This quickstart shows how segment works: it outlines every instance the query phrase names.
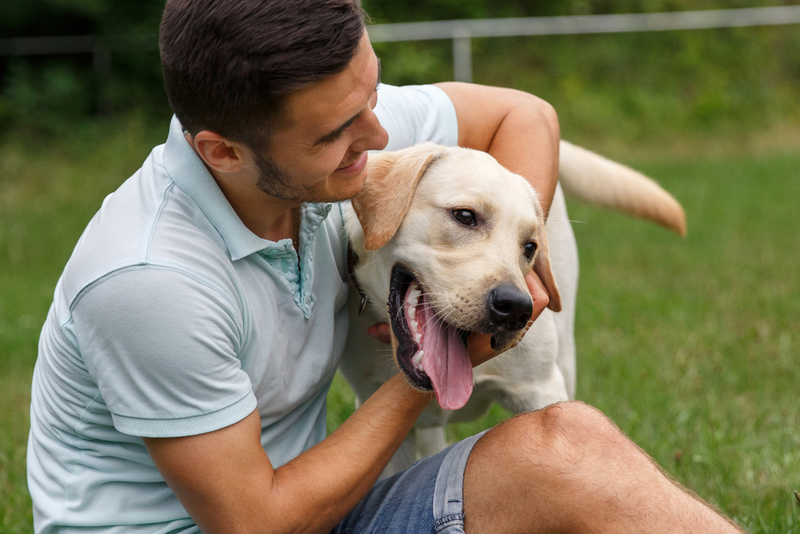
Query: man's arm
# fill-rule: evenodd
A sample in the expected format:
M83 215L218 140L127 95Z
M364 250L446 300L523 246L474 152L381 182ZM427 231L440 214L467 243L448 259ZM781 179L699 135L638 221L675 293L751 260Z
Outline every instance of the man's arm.
M509 170L525 177L538 193L543 210L548 213L556 187L558 171L558 153L560 134L556 112L548 103L528 93L517 90L454 82L436 84L448 95L455 108L458 122L458 145L488 152Z
M204 533L276 533L280 532L327 533L365 496L422 411L432 399L432 395L412 389L400 374L387 382L330 436L284 466L274 469L260 443L260 417L256 411L238 423L214 432L181 438L145 438L145 444L156 465L188 512Z

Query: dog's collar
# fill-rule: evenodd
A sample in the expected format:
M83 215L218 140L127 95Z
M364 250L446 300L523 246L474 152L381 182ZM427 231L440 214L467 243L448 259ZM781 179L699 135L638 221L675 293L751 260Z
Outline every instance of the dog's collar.
M358 262L358 258L353 249L352 246L348 245L347 265L348 269L348 274L359 294L361 298L358 310L358 315L359 317L363 315L366 309L368 302L368 297L362 289L357 279L354 275L355 268Z

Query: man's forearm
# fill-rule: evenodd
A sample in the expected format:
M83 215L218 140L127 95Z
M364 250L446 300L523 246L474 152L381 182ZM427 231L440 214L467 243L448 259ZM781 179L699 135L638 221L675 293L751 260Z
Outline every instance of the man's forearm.
M274 470L260 443L260 417L255 411L243 421L214 432L182 438L144 439L156 465L191 516L205 533L229 533L328 532L365 496L420 414L433 398L432 394L415 391L399 373L387 382L330 436L287 464Z
M329 532L370 490L391 457L403 441L418 417L433 398L432 394L415 390L408 385L400 372L369 398L337 429L321 443L275 471L275 485L289 506L286 512L295 514L297 522L312 515L318 520L325 518L314 531Z
M559 133L557 120L553 120L547 116L547 106L532 102L525 105L521 105L509 113L498 129L488 150L490 154L509 170L526 178L538 193L540 202L545 215L547 216L555 192L558 176Z

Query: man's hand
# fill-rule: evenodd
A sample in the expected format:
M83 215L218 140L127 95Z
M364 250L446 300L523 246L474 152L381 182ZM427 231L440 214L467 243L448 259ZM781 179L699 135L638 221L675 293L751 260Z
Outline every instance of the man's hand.
M372 337L386 344L391 344L391 329L388 323L377 323L368 328L367 333Z
M549 296L539 277L533 270L524 277L533 301L533 313L526 327L526 331L539 316L549 303ZM491 334L472 333L468 339L468 351L473 367L478 365L490 359L499 353L490 347ZM386 344L391 344L391 329L387 323L377 323L368 328L367 333L371 336Z
M525 330L526 332L547 306L549 303L549 296L542 283L539 277L534 271L531 271L524 277L533 301L533 310L531 318L528 322ZM500 353L491 348L491 335L478 333L472 333L468 339L468 351L473 367L481 364L496 356Z

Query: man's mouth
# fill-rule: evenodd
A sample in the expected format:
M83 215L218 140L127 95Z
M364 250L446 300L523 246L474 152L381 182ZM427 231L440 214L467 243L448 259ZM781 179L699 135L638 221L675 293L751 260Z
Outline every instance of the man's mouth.
M472 367L467 351L466 341L469 332L457 329L443 321L436 313L422 286L408 268L399 263L393 266L390 285L389 308L392 330L398 342L396 357L397 363L411 385L425 391L434 390L441 408L451 410L463 407L470 397L473 387Z
M349 163L345 165L341 165L337 167L336 172L342 172L346 173L359 172L365 167L368 157L368 152L362 152L358 157Z

